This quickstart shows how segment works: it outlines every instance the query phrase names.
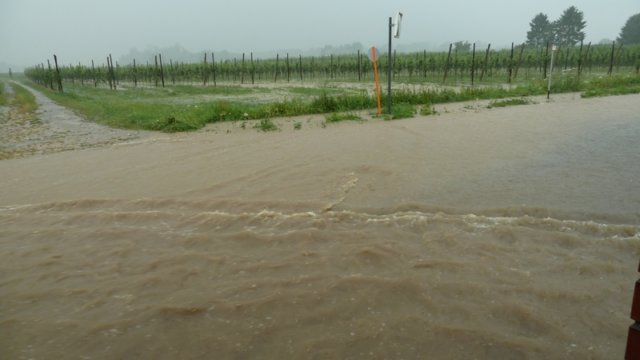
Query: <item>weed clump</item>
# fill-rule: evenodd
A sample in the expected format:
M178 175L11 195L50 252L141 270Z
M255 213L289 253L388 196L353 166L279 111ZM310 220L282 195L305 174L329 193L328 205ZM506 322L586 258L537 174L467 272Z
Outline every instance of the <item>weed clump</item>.
M515 98L513 99L499 100L491 101L487 107L488 109L494 108L511 106L524 105L530 104L530 100L523 98Z
M327 122L338 122L346 120L362 120L362 118L356 114L352 113L335 113L335 112L330 114L325 117Z
M393 105L391 114L385 113L385 120L393 120L407 118L413 118L416 113L416 109L414 105L408 104L396 104Z
M256 129L263 132L275 131L279 129L278 128L276 124L270 119L266 118L261 120L253 127Z
M191 131L199 129L201 126L196 125L176 119L174 116L170 116L164 119L155 121L150 127L152 130L156 130L166 132L174 132Z

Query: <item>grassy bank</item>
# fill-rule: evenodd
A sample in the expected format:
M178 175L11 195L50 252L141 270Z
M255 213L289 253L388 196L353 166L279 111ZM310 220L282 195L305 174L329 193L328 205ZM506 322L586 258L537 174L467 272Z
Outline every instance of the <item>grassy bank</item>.
M20 113L32 119L35 118L35 113L38 108L34 95L24 87L14 83L11 85L14 91L14 96L11 105L13 107Z
M6 96L5 83L2 81L0 81L0 106L5 106L7 102Z
M286 117L310 114L330 114L375 108L375 99L364 91L343 92L335 89L293 88L283 100L256 101L252 96L268 99L271 91L281 91L281 89L264 89L230 86L207 87L183 86L160 88L130 88L122 87L116 91L100 88L67 84L63 95L44 88L38 88L55 101L74 110L87 119L113 127L155 130L170 132L196 130L209 123L224 121L268 119L275 117ZM403 105L420 105L429 107L433 104L465 101L481 99L489 100L546 94L547 82L538 81L511 88L502 86L465 88L457 89L449 88L426 90L396 90L393 94L393 101L401 110ZM583 96L635 93L640 92L640 77L636 76L594 78L580 81L574 76L559 76L553 80L552 93L583 92Z

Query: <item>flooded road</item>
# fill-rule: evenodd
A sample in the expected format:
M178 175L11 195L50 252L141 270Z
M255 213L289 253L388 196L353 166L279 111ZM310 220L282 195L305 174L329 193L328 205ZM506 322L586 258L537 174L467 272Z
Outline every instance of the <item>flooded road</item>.
M639 95L593 99L560 99L555 102L501 109L461 112L439 108L441 115L390 122L343 123L263 134L254 130L153 136L110 146L0 161L0 330L0 350L11 359L104 358L152 359L197 358L403 358L470 359L583 358L606 359L622 357L640 248L640 101Z

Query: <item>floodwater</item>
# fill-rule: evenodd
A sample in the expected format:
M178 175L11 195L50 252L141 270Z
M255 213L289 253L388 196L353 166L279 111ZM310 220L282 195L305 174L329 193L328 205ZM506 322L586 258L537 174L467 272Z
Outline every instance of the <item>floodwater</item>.
M441 106L441 115L389 122L344 123L312 128L303 121L302 129L263 134L252 129L157 136L105 147L0 161L0 357L10 359L284 359L288 358L365 359L607 359L623 357L640 246L640 95L586 100L563 98L551 103L478 111L453 111Z

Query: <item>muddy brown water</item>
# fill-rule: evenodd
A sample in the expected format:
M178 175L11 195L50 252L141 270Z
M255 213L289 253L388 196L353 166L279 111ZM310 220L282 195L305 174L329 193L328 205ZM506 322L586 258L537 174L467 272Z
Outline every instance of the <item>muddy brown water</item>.
M579 99L476 112L456 112L392 122L349 123L264 134L254 130L154 136L111 146L0 161L0 357L10 359L195 359L210 358L511 359L622 358L640 247L640 99L638 95L586 100Z

